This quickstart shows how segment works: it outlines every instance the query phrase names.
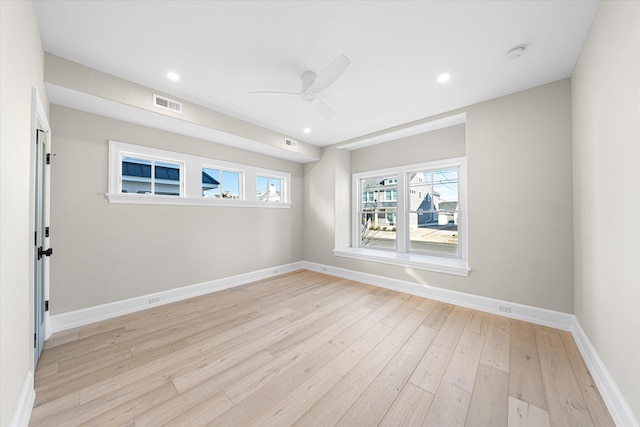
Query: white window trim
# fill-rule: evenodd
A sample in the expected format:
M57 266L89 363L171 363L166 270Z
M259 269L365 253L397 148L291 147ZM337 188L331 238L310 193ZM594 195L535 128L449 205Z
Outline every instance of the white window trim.
M292 207L290 186L291 178L290 173L223 161L148 147L109 140L109 156L108 191L106 195L110 203L128 204L174 205L209 206L275 208L288 208ZM181 196L133 194L121 192L122 171L121 164L123 157L136 157L149 158L181 164ZM242 195L245 199L228 199L208 198L202 196L202 167L210 167L240 172L242 173ZM282 201L278 202L255 200L256 184L257 175L279 178L283 180L283 187L281 191Z
M352 247L334 248L334 255L338 256L401 266L461 276L468 276L470 269L468 263L468 241L466 157L460 157L448 159L358 173L352 175ZM459 208L460 212L459 223L458 257L439 256L408 251L407 207L409 190L407 175L412 172L434 169L441 169L449 167L459 167ZM360 247L360 206L362 197L359 186L362 179L375 177L394 174L397 178L398 200L397 213L397 230L403 230L396 235L396 250Z

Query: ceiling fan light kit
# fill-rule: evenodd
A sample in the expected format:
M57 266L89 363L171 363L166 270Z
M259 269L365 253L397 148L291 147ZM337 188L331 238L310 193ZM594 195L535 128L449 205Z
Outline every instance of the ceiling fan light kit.
M312 71L305 71L301 76L301 92L297 93L293 92L273 91L253 91L248 93L255 94L280 94L301 96L303 100L310 102L315 108L318 113L328 120L332 120L334 113L332 109L318 97L321 92L332 84L345 72L351 61L346 55L340 55L333 61L319 74Z

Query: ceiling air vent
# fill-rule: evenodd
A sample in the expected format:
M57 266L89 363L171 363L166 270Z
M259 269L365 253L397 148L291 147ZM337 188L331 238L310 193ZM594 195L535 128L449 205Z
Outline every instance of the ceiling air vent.
M285 138L285 145L289 147L293 148L297 147L297 142L289 139Z
M157 107L169 110L178 113L182 113L182 103L154 94L153 97L153 105Z

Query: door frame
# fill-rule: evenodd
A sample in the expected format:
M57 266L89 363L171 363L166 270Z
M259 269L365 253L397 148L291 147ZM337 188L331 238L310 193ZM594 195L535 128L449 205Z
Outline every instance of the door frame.
M35 315L36 311L36 289L34 246L34 239L36 211L36 178L37 134L39 128L47 133L47 150L44 155L51 154L51 130L46 111L36 88L33 86L31 100L31 119L30 180L29 197L30 203L29 236L30 260L29 264L30 302L30 333L29 342L33 342L33 335L36 331ZM44 186L43 190L44 202L42 207L45 224L50 225L50 167L44 167ZM49 258L45 256L43 265L44 273L44 285L43 302L49 300ZM51 334L49 311L44 311L44 337L45 341ZM36 350L32 345L31 350L31 365L34 372L37 364L36 355ZM50 240L46 237L45 244L50 248Z

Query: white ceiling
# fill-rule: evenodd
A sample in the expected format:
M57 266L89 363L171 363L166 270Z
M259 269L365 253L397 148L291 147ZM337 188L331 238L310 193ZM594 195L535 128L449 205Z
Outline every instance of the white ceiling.
M357 1L34 1L45 50L56 55L320 146L341 142L423 118L554 81L570 76L599 3L595 1ZM308 102L294 96L246 94L254 90L300 91L300 75L307 69L318 73L341 53L353 61L344 74L320 96L337 114L331 122L320 116ZM526 46L526 53L517 60L506 60L505 52L518 45ZM179 73L182 80L173 83L164 76L170 69ZM446 71L452 79L444 86L436 82L437 76ZM312 130L308 135L301 132L306 126Z

